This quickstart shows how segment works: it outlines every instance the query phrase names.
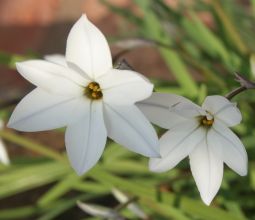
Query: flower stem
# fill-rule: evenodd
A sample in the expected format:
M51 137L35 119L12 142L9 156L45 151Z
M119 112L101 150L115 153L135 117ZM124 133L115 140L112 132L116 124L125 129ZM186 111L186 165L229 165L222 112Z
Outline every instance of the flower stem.
M237 81L239 82L241 86L233 90L224 96L226 97L226 98L230 100L237 95L244 91L251 89L255 89L255 83L252 82L240 75L240 74L237 73L235 74L236 80Z
M47 147L40 144L34 142L28 139L15 134L10 132L4 131L0 131L0 137L1 137L5 140L10 142L16 144L33 151L43 155L47 157L51 158L57 161L60 161L66 163L67 161L65 157L58 153L53 150L47 148Z
M245 78L241 75L237 73L235 73L235 80L239 82L241 86L237 88L236 88L227 94L226 93L225 97L230 100L236 96L237 95L244 91L251 89L255 89L255 83L252 82ZM134 68L124 59L123 59L116 65L116 69L125 70L134 70Z
M132 203L138 200L138 198L139 197L135 196L131 198L127 201L126 202L119 205L115 208L116 211L120 211L125 208Z
M246 90L247 90L247 88L243 86L241 86L233 90L229 93L226 95L225 96L226 98L230 100L237 95L242 92Z

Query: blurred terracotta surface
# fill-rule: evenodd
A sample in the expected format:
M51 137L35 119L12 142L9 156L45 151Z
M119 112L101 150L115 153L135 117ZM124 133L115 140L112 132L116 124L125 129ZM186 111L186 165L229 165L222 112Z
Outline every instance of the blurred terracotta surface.
M69 30L74 21L80 17L82 13L86 13L91 21L108 33L116 32L117 19L107 8L96 0L46 0L0 0L0 49L11 52L22 53L26 52L30 50L38 52L49 52L64 51L65 40ZM112 2L120 6L127 7L131 1L125 0L118 1L116 0Z
M107 7L99 2L101 0L11 0L0 0L0 51L23 54L30 52L41 55L47 54L58 53L64 54L65 50L66 38L71 27L76 20L80 17L82 13L86 13L90 20L99 27L102 32L107 36L116 36L124 29L119 28L122 23L121 18L109 11ZM143 52L141 48L130 53L125 57L137 70L149 76L153 76L158 75L168 79L167 70L158 55L155 49L145 49L146 53ZM0 84L0 100L7 100L13 98L23 96L32 87L14 71L10 71L5 68L0 67L0 75L1 79ZM121 7L129 8L134 11L134 5L131 0L110 0L109 2ZM141 59L140 54L145 54L144 59Z
M5 103L9 101L14 100L18 98L21 98L26 93L32 89L34 87L30 84L25 82L21 76L15 71L14 70L10 70L6 68L0 66L0 78L1 76L0 85L0 104Z
M123 35L123 30L126 34L127 27L123 27L123 20L117 15L113 13L104 5L98 0L7 0L0 0L0 51L23 54L30 53L41 55L65 52L66 40L69 31L75 21L80 17L82 13L86 13L90 20L108 37ZM169 72L155 48L139 48L125 55L125 59L138 71L148 76L155 77L167 80L171 79ZM31 85L26 81L14 70L9 70L5 67L0 67L0 102L14 98L21 97L31 89ZM132 0L107 0L117 6L126 8L136 12L136 8ZM178 7L178 0L164 0L173 8ZM200 14L205 22L210 25L211 20L206 12ZM115 48L112 48L113 55L116 53ZM193 0L188 0L187 3L192 4Z
M13 26L20 25L38 25L36 24L47 25L53 20L54 12L57 8L59 5L59 0L23 0L1 0L0 3L0 25L4 26L15 25Z

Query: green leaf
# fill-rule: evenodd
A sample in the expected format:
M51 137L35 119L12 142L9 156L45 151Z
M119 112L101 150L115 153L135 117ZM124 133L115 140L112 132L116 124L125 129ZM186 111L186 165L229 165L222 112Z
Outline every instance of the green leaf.
M57 180L67 173L71 171L69 166L65 166L61 163L52 162L48 162L44 164L30 166L22 168L16 169L14 171L1 174L0 191L0 198L4 198L10 196L32 189L48 184Z
M207 52L214 57L215 57L219 56L227 66L228 65L230 64L230 58L228 54L228 52L223 43L210 29L205 26L197 16L195 13L190 11L190 13L191 19L185 18L183 18L183 22L182 23L187 32L191 38Z
M232 21L226 10L222 7L222 3L218 0L213 0L215 1L211 1L210 3L212 6L221 22L221 24L223 27L223 29L226 33L228 38L232 43L233 46L243 55L248 53L249 51L249 49L242 40L241 36L240 35L236 29L235 26Z
M81 177L74 173L70 173L72 174L69 174L63 178L46 193L39 199L37 203L38 203L39 206L44 206L48 205L59 198L72 189L73 185L74 185L80 181Z
M68 210L75 206L78 200L81 201L85 201L93 199L98 197L98 195L86 194L87 195L82 195L75 197L74 198L61 201L60 201L54 205L52 209L50 209L43 215L39 218L36 220L51 220L55 219L55 218L63 213ZM85 216L85 213L84 214Z
M36 143L33 141L15 134L10 132L4 131L0 131L0 137L1 137L6 140L21 146L28 149L36 152L43 155L53 159L56 160L64 162L62 163L67 163L67 160L61 155L53 150L49 149L49 147Z
M191 76L187 68L178 53L173 50L169 48L164 48L160 47L159 50L169 69L171 69L173 74L187 96L192 97L197 95L198 89L194 79ZM143 11L144 17L145 37L150 36L150 39L158 41L163 44L168 45L172 45L173 41L172 41L170 36L166 33L162 27L162 25L153 12L151 8L151 1L137 0L135 1Z
M23 207L7 209L4 209L0 210L0 219L7 220L11 220L24 219L34 215L38 212L38 209L35 207L29 206L25 206Z

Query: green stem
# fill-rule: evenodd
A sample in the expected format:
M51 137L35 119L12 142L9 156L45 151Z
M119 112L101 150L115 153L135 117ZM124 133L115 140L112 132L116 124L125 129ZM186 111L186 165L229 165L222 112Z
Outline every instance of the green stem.
M237 95L244 91L252 89L255 89L255 83L245 78L245 77L238 73L235 73L235 75L236 81L240 83L240 87L236 88L227 94L226 93L225 97L230 100Z
M247 88L243 86L241 86L237 88L232 91L226 95L225 96L226 98L230 100L237 95L242 92L247 90Z
M223 8L221 4L221 1L217 0L213 0L211 1L210 1L216 13L223 23L225 29L228 33L228 36L232 42L242 54L246 54L250 51L249 50L245 44L243 42L240 35L233 24L226 12Z
M32 141L28 139L15 134L10 132L4 131L0 131L0 137L4 138L3 139L15 144L19 145L25 148L33 151L55 160L63 162L67 162L66 158L54 151L49 149L45 146L38 143Z
M132 203L137 201L138 199L139 198L135 196L129 199L129 200L124 203L121 204L116 207L115 210L119 212L120 211L125 208Z

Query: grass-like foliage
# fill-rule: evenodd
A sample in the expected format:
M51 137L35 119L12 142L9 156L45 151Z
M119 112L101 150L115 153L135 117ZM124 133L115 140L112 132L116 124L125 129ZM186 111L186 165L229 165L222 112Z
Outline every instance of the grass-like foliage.
M37 153L37 157L21 157L12 155L11 166L0 166L0 203L6 203L6 207L0 210L0 219L36 219L40 220L63 219L100 219L100 217L86 217L86 214L77 208L77 201L95 204L113 209L121 215L128 219L147 219L138 216L132 209L128 209L128 204L119 207L117 201L113 195L112 190L117 189L126 194L130 199L135 198L135 202L149 219L199 220L240 220L255 219L255 91L251 90L240 94L232 100L238 103L243 116L242 124L233 128L245 145L249 159L249 169L247 177L240 177L225 166L224 178L221 189L211 205L207 206L201 202L197 188L190 172L187 159L171 171L165 173L157 174L150 172L147 165L148 159L130 152L114 143L109 141L101 160L93 169L81 177L77 176L71 168L64 153L59 153L50 146L41 145L36 139L29 139L18 133L8 130L0 131L0 137L9 145L13 145ZM255 21L255 0L244 6L238 1L225 0L197 1L187 5L183 0L175 10L162 0L149 1L145 0L132 0L140 13L134 13L125 8L119 8L105 0L101 2L125 19L124 24L132 26L132 32L123 27L122 37L114 40L128 52L137 48L127 48L127 41L132 42L140 47L144 45L152 47L158 51L175 80L169 81L162 81L156 78L152 79L155 84L155 90L183 95L200 104L206 96L215 94L224 95L240 85L233 79L236 71L251 80L255 79L254 57L255 49L255 33L254 29ZM3 50L0 54L0 63L10 68L14 68L15 61L22 60L22 56L5 54ZM9 106L3 105L1 114L7 121L10 111ZM210 19L209 25L200 18L205 14ZM140 62L146 63L141 54ZM59 130L51 132L61 133L63 131Z

